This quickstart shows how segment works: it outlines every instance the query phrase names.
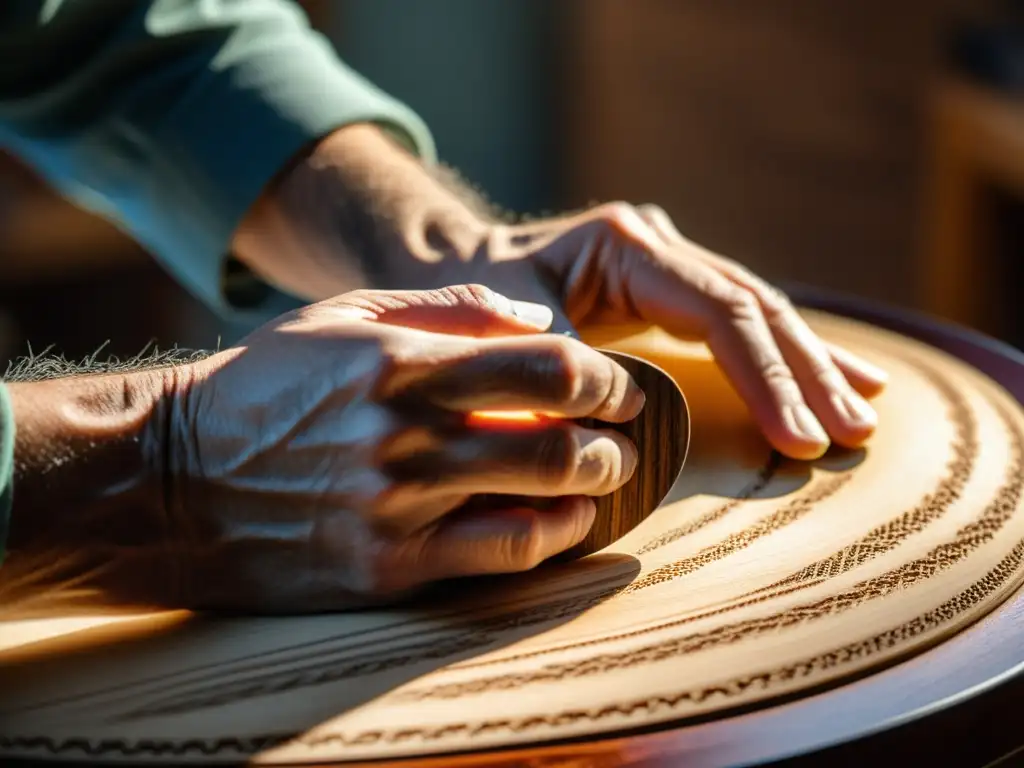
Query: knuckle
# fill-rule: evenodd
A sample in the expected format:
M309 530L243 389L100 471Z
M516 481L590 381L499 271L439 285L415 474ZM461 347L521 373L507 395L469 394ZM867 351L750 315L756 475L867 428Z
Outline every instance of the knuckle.
M362 310L375 315L394 308L396 301L394 294L382 291L369 289L357 289L311 306L324 309L351 309Z
M545 431L539 438L535 457L539 478L542 484L558 487L566 485L572 481L580 462L580 446L573 429L565 425L560 425Z
M761 370L762 378L767 382L775 386L787 387L795 384L795 379L791 370L786 364L780 361L774 361L765 365Z
M461 284L444 287L434 291L440 304L451 306L462 304L478 305L482 307L490 307L494 305L495 293L485 285L472 283L473 284Z
M648 203L637 206L638 212L647 217L658 219L667 219L668 215L664 209L656 204Z
M468 298L473 299L484 305L488 305L492 304L495 296L494 291L485 285L474 283L463 285L462 288L466 293Z
M549 390L552 398L558 402L567 403L575 399L583 385L584 371L577 354L577 343L565 337L555 337L549 339L529 363L541 386Z
M596 220L606 226L619 230L629 225L637 216L637 209L630 204L622 201L615 201L600 205L594 211Z
M714 298L721 310L730 320L748 320L757 316L761 311L760 305L753 293L741 287L733 285L734 286L724 286L716 290Z
M336 308L349 306L347 295L333 298L319 302L308 304L291 310L279 316L275 324L278 331L292 328L302 331L304 323L315 322L332 313Z
M785 307L794 308L794 305L790 296L781 289L776 286L769 283L765 283L765 291L773 302Z
M625 400L628 392L635 384L630 373L617 363L606 359L605 364L594 372L593 388L599 404L595 410L596 413L605 414L618 411Z
M835 392L847 392L852 388L837 367L829 361L822 359L811 359L809 375L812 380L825 389Z
M378 292L370 289L359 289L347 292L336 299L348 303L372 303L378 296Z
M543 540L537 518L538 513L532 511L521 531L504 537L501 543L501 557L507 565L507 570L512 571L519 570L524 571L537 567L545 558Z
M765 284L760 297L764 315L767 321L771 324L776 325L791 322L796 311L788 296L772 286Z
M595 209L595 213L601 218L608 220L614 220L618 217L634 215L637 208L630 203L620 200L606 202L600 205Z
M601 471L595 495L602 495L614 492L623 486L631 478L637 463L637 453L634 445L628 440L614 439L612 448L602 452L600 456L601 464Z
M762 367L760 373L763 380L774 395L780 401L794 405L804 402L804 393L792 371L784 362L772 362Z

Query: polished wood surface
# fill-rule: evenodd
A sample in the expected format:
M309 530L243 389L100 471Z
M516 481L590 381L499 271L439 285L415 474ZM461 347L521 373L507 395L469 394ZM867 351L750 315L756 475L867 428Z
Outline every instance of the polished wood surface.
M865 677L832 681L837 687L820 691L804 688L788 701L775 697L773 701L760 703L761 710L745 712L735 709L716 713L715 719L681 728L625 738L596 737L584 743L562 743L543 750L533 748L489 754L478 752L467 754L462 750L430 761L395 763L391 765L623 765L654 765L721 766L760 763L803 755L836 756L837 744L854 745L863 750L863 743L878 743L878 737L870 734L883 732L895 738L893 750L910 747L908 754L919 756L932 748L938 737L922 739L921 734L930 722L940 724L941 738L946 739L956 732L958 724L978 711L976 703L989 695L988 691L1014 674L1024 661L1024 653L1019 639L1024 612L1024 602L1017 596L988 614L977 624L950 637L931 649L911 655L907 661L893 656L889 665ZM209 624L190 631L186 628L180 639L184 646L166 645L161 654L158 646L147 651L132 647L127 636L117 649L118 666L110 668L113 675L102 675L96 680L107 688L95 702L108 721L114 728L129 727L136 715L126 720L118 720L118 709L123 705L142 708L141 718L146 710L159 716L160 708L174 707L195 699L198 695L233 695L232 689L246 682L242 679L232 684L227 677L224 684L216 684L216 678L224 676L213 666L202 679L194 677L194 670L182 669L182 675L161 675L161 670L148 668L147 659L158 658L149 654L155 650L165 657L164 664L176 665L173 655L189 647L199 653L203 648L193 643L201 636L211 637L224 632ZM1009 351L933 325L914 325L913 319L899 315L887 316L885 311L880 310L870 317L878 319L879 326L897 327L902 333L931 341L964 358L1002 384L1020 400L1024 395L1020 358ZM350 679L346 677L339 678L343 686L318 694L315 688L302 687L297 698L277 701L265 696L255 706L262 710L250 715L282 721L294 720L295 710L307 708L317 696L323 699L320 705L336 712L345 707L338 695L358 689L358 695L369 702L380 695L389 695L384 689L366 690L368 672L361 672ZM72 687L57 695L74 695L76 677L93 674L84 669L85 655L76 661L30 649L24 659L27 663L52 665L57 672L50 680L58 686L51 693L62 687ZM232 647L241 641L250 658L258 658L250 640L244 622L239 625L240 638L221 637L219 653L237 653ZM191 762L202 762L204 752L197 752L185 742L169 743L165 758L179 756ZM622 695L631 698L640 692L639 688L650 684L651 678L631 672L620 682ZM400 647L391 650L387 647L401 639L393 632L374 644L372 651L383 658L394 658ZM320 659L311 671L315 681L328 672L343 671L350 662L342 654L327 669ZM670 686L683 685L693 688L694 678L703 674L697 667L683 674L678 656L674 668L682 677L666 681ZM554 699L573 691L573 684L567 681L554 686L543 686L544 701L551 707ZM119 669L127 666L137 669L145 677L125 686L116 683ZM155 674L179 692L171 694L157 686L139 695L138 683L147 684ZM113 752L101 741L82 742L86 754L102 757ZM93 706L86 698L87 708L77 707L67 711L81 722L92 718ZM703 418L713 403L691 387L699 406L693 412ZM138 742L138 748L144 752L127 751L122 757L146 757L152 759L155 746ZM306 635L307 640L316 640L307 633L315 627L299 624L288 624L288 635ZM422 701L415 704L413 713L425 718L436 703ZM497 583L481 586L480 597L495 602ZM572 696L576 707L593 712L593 701L585 696ZM53 755L68 755L80 748L66 740ZM268 659L268 663L252 667L252 672L261 675L279 665ZM485 717L501 717L509 714L504 706L479 713ZM284 658L286 666L302 672L296 665L313 659ZM371 718L370 723L380 730L394 726L393 722ZM429 649L439 645L427 635L420 635L418 642ZM257 634L283 631L285 626L256 628L252 625ZM755 644L752 648L760 655L769 655L770 636L768 645ZM977 737L983 728L977 727L972 730L975 757L979 754ZM196 711L195 728L207 720L203 708ZM919 733L915 741L898 740L901 732ZM17 670L11 670L15 675L6 689L16 693L19 689L16 678ZM669 591L678 599L686 599L686 590ZM341 625L331 625L327 637L345 628ZM760 558L761 567L770 569L778 565ZM706 438L702 436L693 442L708 450ZM407 678L417 681L422 673L415 668ZM958 704L964 714L955 718L950 714ZM858 623L849 630L859 637L862 629ZM389 688L395 684L395 678L379 681ZM994 733L1013 736L1019 732L1011 729ZM984 743L985 749L996 746L994 737ZM188 669L198 661L181 658ZM982 726L995 722L995 717L985 717ZM291 642L278 646L283 653L290 648ZM240 719L228 727L241 728L244 724ZM541 587L550 593L551 583L547 581ZM920 349L907 344L906 349L919 353ZM360 622L373 622L372 617L360 617ZM440 702L441 709L451 706L451 702ZM678 583L685 587L694 583L690 580ZM605 622L614 620L614 615L606 614ZM331 651L332 655L346 653L340 649ZM707 431L708 424L699 425L697 419L694 423ZM692 471L683 477L699 475L698 471ZM247 707L246 701L238 699L239 706ZM902 731L907 727L917 727L917 731ZM232 748L224 741L226 751L231 754ZM468 638L464 632L452 638ZM421 753L431 751L429 742ZM1013 706L1008 711L1019 712L1019 707ZM836 765L835 759L822 765ZM813 547L813 543L805 540L805 546ZM8 715L16 715L16 710L8 710ZM57 730L68 731L65 727L56 726ZM163 672L170 673L172 668L165 667ZM754 663L760 665L760 659L754 658ZM438 652L447 653L442 646ZM802 654L803 648L794 648ZM155 637L154 642L164 642Z
M1019 714L1024 703L1024 686L1019 675L1024 666L1024 594L1018 593L980 621L925 652L830 689L804 692L800 697L752 712L727 712L707 722L610 738L604 737L554 745L389 762L345 763L351 765L438 767L585 766L645 766L682 765L697 768L786 762L795 766L861 765L881 758L913 764L983 766L1008 755L1003 764L1014 764L1013 750L1021 745ZM974 366L1004 387L1016 400L1024 402L1024 355L972 333L880 307L802 292L798 287L788 292L803 303L866 320L936 346Z

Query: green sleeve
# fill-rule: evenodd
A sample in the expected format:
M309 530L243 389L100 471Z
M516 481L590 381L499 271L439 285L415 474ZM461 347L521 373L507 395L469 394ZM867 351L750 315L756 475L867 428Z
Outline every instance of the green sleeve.
M7 388L0 382L0 564L3 560L8 537L12 500L12 492L14 461L14 424L13 413Z
M234 229L268 183L301 149L343 125L371 121L386 127L415 153L432 160L435 148L426 125L410 109L373 86L337 58L329 42L311 29L302 10L286 0L5 0L0 5L0 143L31 165L68 197L115 222L157 257L180 282L217 310L244 319L248 311L228 295L226 279L238 280L238 269L227 253ZM270 291L255 311L261 317L274 311L274 301L288 298Z

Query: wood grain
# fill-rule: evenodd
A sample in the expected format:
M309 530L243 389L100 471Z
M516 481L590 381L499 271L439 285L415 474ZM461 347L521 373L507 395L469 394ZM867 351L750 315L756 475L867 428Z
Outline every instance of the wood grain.
M157 762L319 763L438 756L424 765L682 765L698 768L748 764L827 750L959 705L1024 666L1021 583L1024 566L1024 379L1022 358L942 330L916 337L946 342L947 355L911 337L808 312L812 327L890 370L891 386L878 402L881 418L877 439L861 454L839 452L812 463L777 461L710 358L664 338L637 333L589 343L646 358L666 369L686 393L692 430L686 470L659 509L604 552L509 579L496 579L393 610L282 621L188 617L132 617L101 625L0 625L0 748L5 756ZM624 739L621 735L681 725L675 732ZM941 736L954 730L944 719Z
M631 480L616 492L596 499L597 511L594 524L584 541L569 551L562 559L581 557L604 549L630 532L660 506L675 483L684 465L689 443L690 420L685 397L673 379L659 367L634 356L608 350L600 350L627 370L646 396L645 407L637 418L623 424L615 424L593 420L581 420L582 425L595 429L611 429L628 437L638 449L639 464Z

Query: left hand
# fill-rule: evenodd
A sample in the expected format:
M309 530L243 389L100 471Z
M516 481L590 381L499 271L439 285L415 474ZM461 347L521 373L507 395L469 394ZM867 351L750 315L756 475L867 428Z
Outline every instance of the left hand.
M849 352L822 342L783 294L740 265L688 241L660 208L617 203L597 207L574 216L511 226L494 225L486 239L486 255L478 253L472 262L473 279L520 298L538 301L545 290L554 290L567 322L578 329L594 323L641 322L656 325L678 337L704 341L776 450L796 459L814 459L823 454L830 442L857 448L869 438L877 424L877 414L865 398L875 397L885 387L886 374Z

